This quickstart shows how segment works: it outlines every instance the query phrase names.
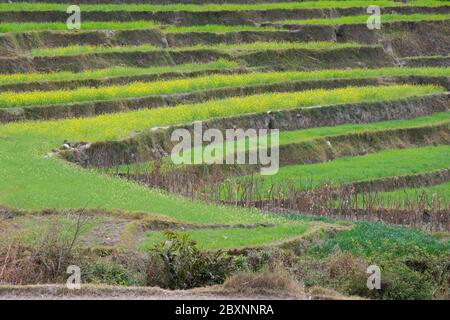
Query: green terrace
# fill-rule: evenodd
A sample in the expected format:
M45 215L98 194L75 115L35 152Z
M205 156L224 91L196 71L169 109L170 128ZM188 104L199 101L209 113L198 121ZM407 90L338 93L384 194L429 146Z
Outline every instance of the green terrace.
M398 129L415 128L450 124L450 112L439 112L431 115L417 118L402 120L395 120L376 122L364 124L353 124L339 125L331 127L322 127L307 129L287 131L283 130L279 131L279 144L280 146L308 141L312 141L316 139L368 132L382 131ZM147 162L133 163L126 165L119 165L108 168L99 169L100 172L125 173L152 172L153 168L153 162L149 161ZM228 142L223 145L224 157L230 152L249 150L251 143L256 143L256 139L245 139L245 141L238 140L232 142ZM168 157L164 157L162 170L169 170L178 167L173 165L172 160ZM195 148L186 151L191 153L192 157L196 150ZM270 135L267 142L270 143Z
M428 187L412 188L407 188L395 190L395 191L379 193L377 196L379 202L387 205L390 203L395 203L407 205L408 204L412 204L417 205L422 199L426 199L425 204L428 208L435 202L439 201L440 206L443 208L450 206L450 182L444 183Z
M395 76L450 76L450 68L381 68L379 69L328 70L309 72L257 72L245 74L233 74L229 75L219 74L182 79L148 82L136 82L125 85L120 85L97 87L82 87L72 90L35 91L23 92L8 91L0 93L0 108L9 108L35 106L42 106L54 104L68 104L77 102L100 101L109 101L157 95L164 95L184 93L215 89L243 87L266 84L285 83L295 81L310 81L340 79L356 79ZM130 75L144 74L153 71L163 71L172 70L177 67L155 68L156 69L120 68L115 68L96 71L88 71L80 74L72 73L51 73L47 79L71 80L78 79L98 78L107 76ZM22 83L19 81L41 81L47 76L43 74L31 74L28 78L27 74L15 74L11 75L0 75L0 84L11 83ZM204 65L198 64L196 68L191 65L185 66L184 70L202 70L202 68L213 68L232 67L237 65L224 61ZM286 96L291 97L292 93ZM182 66L179 70L183 70Z
M290 238L297 238L302 234L309 230L304 224L293 221L289 221L289 223L279 225L272 227L257 227L249 229L247 228L233 228L210 230L206 229L194 230L189 231L190 238L199 243L202 249L238 248L258 246L262 243L273 243L282 240L286 240ZM164 239L164 233L159 231L149 231L145 233L145 238L139 244L140 250L147 250L153 248L156 243L158 243ZM251 237L248 236L251 231Z
M82 30L120 30L143 29L155 28L160 25L156 22L150 21L143 21L121 22L114 22L104 21L100 22L92 21L82 21ZM27 22L25 23L0 23L0 33L13 32L23 32L45 30L67 30L67 23L53 22L45 22L39 23Z
M278 22L284 24L309 25L331 25L354 24L366 24L368 19L368 15L362 15L360 16L349 16L333 18L314 19L296 20L284 20ZM450 20L450 14L412 14L408 15L404 14L381 14L380 18L381 23L397 22L404 21L433 21Z
M99 46L71 46L55 48L40 48L30 50L30 56L36 57L49 56L47 57L58 56L65 56L89 54L125 52L140 52L165 51L186 51L215 50L230 53L235 53L252 51L269 50L297 49L314 50L332 50L345 48L376 47L374 46L361 46L360 44L352 43L318 42L299 43L289 42L278 42L259 42L235 44L195 45L197 46L165 49L148 44L136 46L117 46L113 47Z
M204 11L224 11L265 10L283 9L286 10L305 9L318 8L339 8L362 7L371 5L399 7L402 6L439 6L448 5L448 1L428 0L410 0L406 4L396 1L375 0L367 1L313 1L277 3L241 4L204 4L200 5L194 4L175 4L163 5L141 4L80 4L81 11L151 11L155 12L168 11ZM55 3L0 3L0 11L67 11L67 5Z
M51 82L102 79L106 80L109 79L123 77L133 77L147 75L163 75L168 73L172 73L182 75L195 72L223 70L238 68L240 65L236 62L223 59L219 59L208 63L194 63L171 66L137 67L123 67L119 66L94 70L88 70L81 72L71 72L67 71L46 73L28 73L6 74L0 74L0 85L25 84L36 82Z
M277 26L261 26L239 25L228 26L226 25L212 25L190 26L179 27L175 26L161 25L156 22L150 21L144 21L123 22L111 22L105 21L101 22L91 21L82 21L81 30L128 30L151 29L157 30L163 33L177 33L200 32L220 33L246 31L273 31L282 30L282 28ZM39 23L34 23L28 22L26 23L0 23L0 33L13 32L23 32L45 30L68 30L66 23L53 22Z
M271 185L275 183L278 184L289 183L294 184L300 190L304 190L310 187L316 187L327 183L337 185L345 184L355 182L368 181L381 178L409 175L429 172L440 169L450 168L450 146L445 145L443 146L432 146L413 148L386 150L375 153L362 156L348 157L339 158L329 162L303 165L291 165L280 168L277 174L269 177L261 182L259 187L262 192L269 190ZM408 159L406 162L400 159ZM257 176L255 179L261 180Z
M151 29L157 30L163 33L184 33L197 32L220 33L250 31L278 31L283 30L283 25L272 25L256 26L246 25L226 25L216 24L193 26L183 26L161 25L159 22L139 20L137 21L124 22L98 21L82 21L81 30L128 30ZM58 22L27 22L23 23L0 23L0 33L15 32L23 32L47 30L72 31L67 29L66 23ZM368 17L366 14L359 16L349 16L334 18L311 19L299 20L282 20L278 23L285 24L312 25L366 24ZM385 14L381 16L381 23L407 21L436 21L449 20L450 14Z

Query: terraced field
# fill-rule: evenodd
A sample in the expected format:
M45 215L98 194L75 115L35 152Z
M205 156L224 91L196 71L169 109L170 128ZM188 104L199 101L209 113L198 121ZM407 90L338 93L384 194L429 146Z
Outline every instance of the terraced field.
M66 30L68 1L0 2L0 246L19 241L31 246L55 220L68 230L76 223L76 212L85 212L88 221L79 233L83 246L104 252L123 250L146 252L164 239L164 230L182 231L193 238L201 249L224 249L239 252L255 248L286 247L319 234L349 232L355 220L373 220L441 233L450 232L450 0L298 1L155 1L148 4L130 0L119 3L106 0L80 0L81 30ZM273 176L260 175L261 164L218 164L174 165L170 156L175 144L170 135L178 128L194 134L198 120L206 127L225 133L227 129L279 129L279 168ZM216 144L225 150L215 158L222 160L235 149L244 154L251 152L252 139ZM366 26L368 5L379 5L381 12L381 29L371 30ZM448 242L439 242L440 253L450 250ZM207 145L188 151L201 156Z

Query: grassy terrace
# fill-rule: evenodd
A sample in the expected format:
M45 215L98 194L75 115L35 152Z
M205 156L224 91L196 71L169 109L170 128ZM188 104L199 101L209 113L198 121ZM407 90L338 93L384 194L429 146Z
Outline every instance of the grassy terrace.
M341 135L352 133L359 133L368 131L387 130L391 129L408 128L420 127L430 125L437 125L446 123L450 123L450 112L440 112L428 116L404 120L395 120L378 122L365 124L351 125L342 125L331 127L324 127L301 130L290 131L284 132L280 132L280 144L284 144L295 143L317 138Z
M362 156L339 158L329 162L304 165L291 165L280 168L277 174L270 177L262 184L261 188L269 190L272 183L282 183L289 182L294 183L300 190L310 186L316 186L326 183L333 183L337 185L353 182L366 181L381 178L406 175L427 172L439 169L450 168L450 146L431 146L427 147L387 150ZM408 161L399 161L399 159L408 159Z
M279 23L287 24L310 25L328 25L351 24L367 24L368 15L363 15L361 16L349 16L333 18L316 19L300 20L283 20ZM408 21L435 21L446 20L450 19L450 14L413 14L409 15L395 14L381 14L381 23L393 22Z
M106 21L102 22L90 21L82 21L82 30L119 30L142 29L154 28L160 25L156 22L150 21L143 21L121 22L110 22ZM45 22L39 23L29 22L27 23L0 23L0 33L13 32L26 32L30 31L51 30L63 30L68 31L66 23L50 22Z
M106 115L85 119L69 119L57 122L60 131L57 137L61 139L97 141L104 140L118 139L133 131L159 126L172 125L191 122L198 120L240 115L257 112L265 112L271 110L302 108L353 103L403 99L411 97L445 92L445 88L429 85L395 85L389 86L350 87L330 90L319 89L288 93L262 94L243 97L236 97L211 101L204 103L180 105L168 108L147 109L131 112ZM47 122L29 122L21 124L11 124L0 127L0 133L11 130L15 133L50 136L56 132L52 121Z
M421 196L426 195L428 201L427 205L430 205L431 199L440 201L442 206L450 206L450 182L445 183L429 187L419 188L411 188L401 189L390 192L379 193L379 200L383 203L395 202L400 204L405 203L416 203Z
M261 26L239 25L219 25L179 26L163 26L156 22L150 21L112 22L83 21L81 28L83 31L90 30L127 30L154 29L166 34L175 33L203 32L216 33L236 32L245 31L276 31L283 30L281 26ZM26 23L0 23L0 33L15 32L23 32L49 30L58 31L68 31L66 23L52 22L45 23L33 22ZM367 20L367 15L361 16L353 16L322 19L294 20L283 20L278 22L285 24L314 25L347 24L365 24ZM386 14L381 16L383 23L387 22L410 21L435 21L448 20L450 15L446 14L413 14L409 15L395 14Z
M272 109L277 105L284 108L379 100L404 98L416 95L443 92L442 88L427 86L389 86L385 87L351 88L331 90L317 90L278 96L275 100L273 95L262 95L239 99L228 99L222 102L216 101L210 104L198 105L194 108L190 105L100 116L95 118L9 124L0 127L0 177L0 202L14 207L29 209L90 207L112 209L135 210L164 214L183 221L201 223L221 223L267 221L267 217L254 213L226 208L219 208L212 210L209 206L185 200L118 179L100 175L94 171L84 170L56 159L44 157L45 153L63 143L64 139L71 141L95 141L119 139L133 131L142 130L155 126L168 125L198 120Z
M151 21L116 22L106 22L82 21L81 30L128 30L151 29L156 29L163 33L176 33L199 32L206 32L221 33L239 31L272 31L281 30L281 27L273 26L269 26L229 25L212 25L190 26L183 27L171 26L162 26L155 22ZM0 33L15 32L22 32L46 30L53 30L68 31L66 23L51 22L47 23L0 23Z
M404 128L411 128L431 126L433 125L450 124L450 112L441 112L427 116L404 120L396 120L377 122L365 124L355 124L341 125L330 127L323 127L308 129L285 131L280 131L279 140L279 145L284 145L317 139L327 137L366 132L380 131ZM112 167L113 172L132 173L138 168L141 172L145 167L150 173L152 169L152 162L145 162L138 165L133 164L127 165L120 165ZM246 139L245 143L231 142L224 144L225 148L224 153L230 152L236 150L248 150L250 141L257 142L252 139ZM169 166L173 165L169 156L164 159L164 164ZM189 151L193 156L195 148ZM99 169L101 173L105 169Z
M235 228L212 230L205 229L203 230L190 230L189 234L192 239L198 242L203 249L214 249L236 247L247 247L256 246L261 243L268 242L274 242L285 239L295 237L300 235L308 229L307 227L303 226L303 228L295 222L291 222L288 224L283 224L273 227L257 227L250 230L245 228ZM143 250L147 250L154 247L154 245L164 239L163 232L156 232L147 232L144 239L139 243L139 248ZM248 236L251 231L251 237ZM267 235L269 233L269 238Z
M355 79L388 76L410 76L414 75L429 76L450 76L450 68L380 68L382 69L330 70L307 72L277 72L225 75L219 74L183 79L149 82L136 82L125 85L106 86L97 88L91 87L82 87L72 90L37 91L16 93L12 91L0 93L0 108L8 108L28 106L39 106L53 104L65 104L77 102L115 100L137 97L183 93L213 89L237 87L305 80ZM42 79L42 75L32 75L28 79L24 73L19 75L0 75L0 84L20 80ZM127 69L123 68L118 69L114 68L110 70L93 71L82 73L86 76L92 75L96 78L102 76L111 75ZM167 68L145 69L130 68L128 75L135 75L139 72L168 70L173 70L172 66ZM229 67L234 64L224 61L220 61L209 65L197 65L197 69L212 67ZM59 79L74 79L74 73L63 73L59 74L52 74ZM185 71L194 69L193 65L184 66Z
M128 52L148 52L165 50L174 51L214 50L218 50L228 52L251 51L289 49L325 50L331 50L345 48L355 48L362 47L361 45L354 43L317 42L300 43L286 42L256 42L252 43L232 44L199 45L190 47L173 48L169 49L164 49L148 44L136 46L118 46L114 47L96 46L92 46L88 45L84 46L73 46L54 48L45 48L33 49L30 51L30 55L35 57L42 56L64 56L99 53Z
M19 84L25 84L35 82L68 81L95 79L106 79L122 77L129 77L147 75L151 75L171 73L185 73L212 70L210 71L230 69L239 67L238 62L228 61L220 58L219 60L208 63L201 64L197 63L170 66L154 67L120 67L120 66L94 70L89 70L77 73L67 71L47 73L29 73L7 74L0 74L0 85Z
M383 0L367 1L313 1L297 2L275 3L245 4L205 4L201 5L193 4L175 4L163 5L141 4L102 4L96 5L80 4L81 11L225 11L260 10L285 9L286 10L315 8L338 8L361 7L367 6L375 4L381 6L439 6L448 5L449 1L425 0L411 0L406 4L394 1ZM0 3L0 11L66 11L68 5L55 3Z
M131 76L129 77L150 74L161 74L175 72L191 72L209 70L218 70L234 68L240 66L237 62L220 59L211 63L199 64L198 63L172 66L142 68L132 67L113 67L104 69L84 71L79 73L69 72L35 73L0 74L0 85L15 84L46 81L66 81L109 78ZM253 76L243 77L234 76L232 80L240 86L247 85L248 81L254 78L252 84L259 84L286 81L304 81L325 80L348 79L357 79L377 77L396 76L450 76L450 67L439 68L435 67L400 68L394 67L386 67L388 68L368 69L354 69L350 70L338 69L333 69L313 71L253 73ZM207 88L214 88L214 83L210 83ZM165 81L166 85L174 82ZM195 81L204 79L199 77ZM156 85L160 82L151 82ZM224 80L230 77L223 77ZM186 83L190 80L185 79Z

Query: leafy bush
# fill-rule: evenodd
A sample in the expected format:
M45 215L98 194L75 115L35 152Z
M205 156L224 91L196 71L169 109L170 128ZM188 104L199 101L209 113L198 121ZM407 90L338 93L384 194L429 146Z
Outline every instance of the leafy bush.
M227 256L221 251L210 253L200 251L194 241L190 240L189 235L185 233L181 234L165 231L166 240L156 245L152 252L149 267L147 271L148 284L153 285L157 285L164 288L177 289L187 289L202 286L223 283L233 269L232 258Z

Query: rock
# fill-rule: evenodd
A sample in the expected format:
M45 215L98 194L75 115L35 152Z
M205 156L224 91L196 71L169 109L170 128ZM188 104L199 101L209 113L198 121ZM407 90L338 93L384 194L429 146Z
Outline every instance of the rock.
M0 216L2 216L3 220L7 220L15 218L14 217L13 213L5 209L1 209L0 207Z

